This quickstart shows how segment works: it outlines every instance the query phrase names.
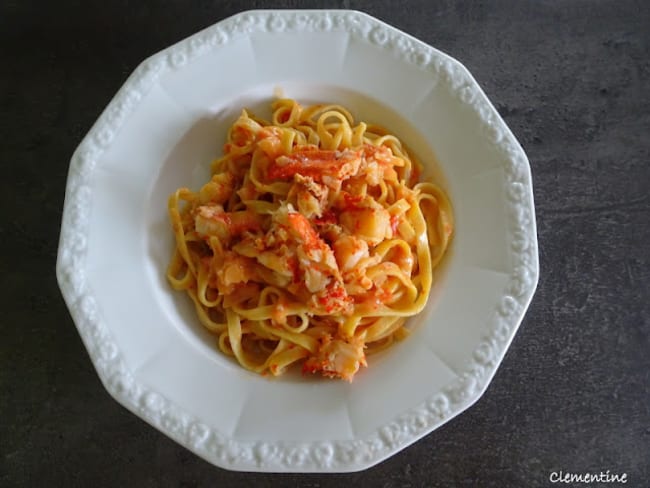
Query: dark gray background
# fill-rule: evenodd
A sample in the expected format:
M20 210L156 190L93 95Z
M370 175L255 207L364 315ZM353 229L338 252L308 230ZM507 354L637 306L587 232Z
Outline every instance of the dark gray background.
M72 152L126 77L144 58L229 15L250 8L299 7L302 2L182 1L159 2L67 0L37 3L9 0L0 3L0 297L0 486L251 486L335 487L354 482L358 486L457 486L506 487L548 486L551 471L628 473L628 486L647 487L650 483L650 346L650 250L650 7L645 1L384 1L314 2L309 7L359 8L456 57L469 68L526 149L532 166L540 246L541 278L532 305L489 390L472 409L402 452L368 471L347 475L285 475L232 473L208 465L113 402L100 384L59 293L54 272L67 168Z

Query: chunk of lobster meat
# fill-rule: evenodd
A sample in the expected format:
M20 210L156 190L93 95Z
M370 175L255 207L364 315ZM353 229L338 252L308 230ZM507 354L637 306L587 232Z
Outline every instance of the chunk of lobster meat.
M312 310L322 311L326 313L343 312L347 313L351 305L351 300L345 292L334 253L328 244L323 240L307 218L294 210L290 204L278 210L274 215L274 221L272 230L265 238L266 242L274 241L276 249L279 242L285 244L294 251L295 261L286 260L288 266L293 270L294 284L300 283L302 290L298 289L291 293L310 293L303 298L309 301L309 305Z
M242 256L228 250L219 260L215 259L213 268L216 268L217 286L220 293L224 295L228 295L234 291L237 285L248 283L250 281L258 281L259 277L256 268L256 260Z
M257 133L257 147L263 151L266 156L273 160L282 154L283 150L282 139L282 129L275 127L264 127Z
M333 271L338 273L338 269L334 255L332 250L327 243L323 240L312 226L308 219L301 214L296 212L288 212L286 219L290 235L297 240L300 245L297 249L297 254L301 263L305 267L311 266L315 263L326 267Z
M349 234L353 234L364 240L371 245L377 245L385 239L392 237L392 231L389 211L378 205L377 206L354 208L344 211L340 214L339 221L342 226Z
M229 172L224 172L212 176L211 180L202 187L199 192L199 199L202 204L206 204L210 203L222 205L229 200L234 190L235 180L235 176Z
M313 178L309 176L303 176L297 173L294 177L295 186L297 187L296 193L297 205L299 212L308 218L317 217L322 217L324 211L326 207L329 191L327 186L315 182Z
M232 250L241 255L247 257L256 258L261 252L265 251L265 247L262 236L261 237L248 234L243 236L241 240L233 245L231 248Z
M248 301L252 301L256 303L260 293L261 285L255 282L249 281L251 282L240 283L233 286L233 290L228 294L224 295L223 302L223 307L230 307L242 304Z
M344 379L351 382L361 366L367 366L364 350L364 344L362 340L353 338L348 342L341 339L333 339L328 336L324 336L321 340L321 344L316 354L308 358L303 365L303 373L310 373L321 372L322 375L327 377Z
M269 179L285 179L290 178L297 174L310 177L319 182L342 181L356 174L360 164L362 151L357 151L346 149L342 151L317 149L311 146L298 147L289 155L279 156L269 168L267 174Z
M377 185L383 180L397 180L397 173L394 168L405 165L403 159L393 156L391 149L385 146L376 146L369 144L364 144L364 157L359 172L364 175L367 183L371 185Z
M280 223L286 227L290 237L294 239L297 243L311 249L321 249L330 247L321 238L308 219L303 215L295 210L289 205L286 212L279 212L276 214Z
M285 277L288 277L293 279L297 277L297 263L296 258L292 256L286 246L282 246L279 250L267 251L262 252L257 255L256 258L259 263L269 269Z
M325 289L316 294L312 295L309 304L311 309L322 315L341 315L346 316L351 314L354 310L354 302L353 297L349 296L343 283L340 278L334 277L328 284Z
M363 240L351 235L343 235L333 243L333 249L339 269L343 272L349 271L355 268L361 260L369 256L369 251L368 244Z
M373 160L383 165L392 166L404 166L404 159L394 156L392 151L389 147L382 145L376 146L372 144L364 144L363 150L365 158L368 160Z
M219 205L210 205L206 206L201 206L196 209L195 220L195 228L198 234L203 237L217 236L221 241L227 241L230 237L240 235L246 231L255 231L261 229L263 221L260 215L248 210L229 212L224 212L223 208Z
M319 269L315 266L307 267L304 271L304 282L306 286L310 293L315 293L323 291L327 286L330 281L330 278L327 273L323 272L323 270Z

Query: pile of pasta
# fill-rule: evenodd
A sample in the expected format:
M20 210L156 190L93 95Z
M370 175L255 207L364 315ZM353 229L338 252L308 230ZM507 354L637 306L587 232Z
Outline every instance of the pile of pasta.
M432 286L433 272L445 253L453 232L452 210L446 194L433 182L419 182L420 167L398 138L379 127L355 122L346 108L336 105L302 106L291 98L273 101L271 122L259 119L244 110L229 130L223 156L212 163L212 178L197 192L182 187L170 196L168 210L177 244L166 275L173 288L188 292L202 325L217 336L219 348L246 369L263 374L279 375L296 362L307 372L351 381L361 366L367 366L366 355L383 349L407 335L406 319L423 311Z

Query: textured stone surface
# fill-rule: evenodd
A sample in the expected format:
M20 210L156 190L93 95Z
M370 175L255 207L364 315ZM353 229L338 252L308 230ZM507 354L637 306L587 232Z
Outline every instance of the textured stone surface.
M130 414L111 399L100 384L58 292L54 271L65 180L71 153L125 78L145 57L233 13L248 8L298 7L301 2L146 2L62 2L37 8L24 2L5 2L0 9L0 134L4 135L0 151L0 269L3 311L0 347L0 486L336 486L350 482L370 486L547 486L551 471L628 473L630 487L650 484L647 455L650 450L650 208L650 9L644 2L526 2L501 0L493 2L357 2L313 2L317 7L361 9L456 57L469 68L526 149L533 170L540 249L541 276L537 294L516 338L487 393L473 408L396 456L368 471L347 475L277 475L232 473L210 466Z

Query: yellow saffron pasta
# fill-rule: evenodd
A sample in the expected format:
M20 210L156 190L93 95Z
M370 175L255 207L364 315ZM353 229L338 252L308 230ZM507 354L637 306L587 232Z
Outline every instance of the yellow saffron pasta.
M406 319L423 311L432 285L433 271L445 253L453 232L452 210L447 196L434 182L419 182L420 167L397 137L376 126L355 122L346 108L336 105L302 106L290 98L272 102L272 121L263 121L244 111L230 128L222 157L212 163L212 178L196 192L181 187L170 196L168 210L177 245L166 274L173 289L185 291L193 300L199 321L218 338L218 347L248 370L263 374L279 375L298 362L304 372L349 380L366 364L366 355L384 348L407 335Z

